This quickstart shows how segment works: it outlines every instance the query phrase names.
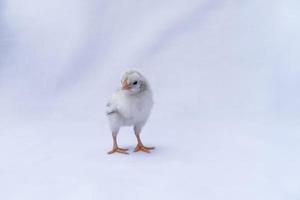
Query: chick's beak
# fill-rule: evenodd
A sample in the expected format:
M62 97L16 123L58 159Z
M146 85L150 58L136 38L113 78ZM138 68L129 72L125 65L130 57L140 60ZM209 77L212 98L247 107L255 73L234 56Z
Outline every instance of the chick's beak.
M122 88L122 90L129 90L130 88L126 79L123 83Z

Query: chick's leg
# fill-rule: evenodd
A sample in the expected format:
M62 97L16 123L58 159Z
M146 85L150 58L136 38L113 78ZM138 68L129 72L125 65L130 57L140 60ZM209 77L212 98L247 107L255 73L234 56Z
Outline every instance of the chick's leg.
M135 152L142 151L147 153L151 153L150 149L151 150L153 150L156 148L154 147L148 147L144 146L140 138L140 135L141 129L140 129L136 127L134 129L138 144L137 145L134 151Z
M108 152L108 154L117 153L128 154L128 149L126 149L118 147L117 140L117 134L114 134L113 132L113 146L112 150Z

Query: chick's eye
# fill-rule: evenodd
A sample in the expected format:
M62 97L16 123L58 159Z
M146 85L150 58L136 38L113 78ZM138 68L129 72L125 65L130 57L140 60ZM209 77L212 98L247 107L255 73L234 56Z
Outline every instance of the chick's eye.
M137 81L133 82L133 85L136 85L137 83Z

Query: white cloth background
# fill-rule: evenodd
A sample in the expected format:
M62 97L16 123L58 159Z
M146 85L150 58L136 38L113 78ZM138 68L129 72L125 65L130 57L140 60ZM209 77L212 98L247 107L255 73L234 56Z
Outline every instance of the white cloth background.
M247 199L300 199L300 161L299 157L300 127L300 58L300 2L295 0L229 0L159 1L131 0L127 1L69 0L51 0L46 1L32 0L1 0L0 6L0 198L5 200L66 199ZM138 69L148 77L154 91L155 105L152 115L142 134L145 144L157 146L157 150L151 155L139 154L107 156L106 152L111 148L111 137L104 112L105 103L115 88L119 87L121 74L128 68ZM121 129L119 140L121 146L134 147L135 139L130 128Z

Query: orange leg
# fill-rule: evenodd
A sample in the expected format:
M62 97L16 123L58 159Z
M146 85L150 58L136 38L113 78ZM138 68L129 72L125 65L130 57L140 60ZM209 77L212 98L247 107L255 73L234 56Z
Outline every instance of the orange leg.
M151 150L153 150L156 148L154 147L148 147L144 146L140 138L140 129L139 131L136 127L135 129L135 133L137 140L138 143L134 151L134 152L143 151L141 152L151 153L150 149Z
M115 153L130 154L126 151L128 151L128 149L118 147L117 142L116 136L114 134L113 136L113 146L112 150L107 153L110 154Z

